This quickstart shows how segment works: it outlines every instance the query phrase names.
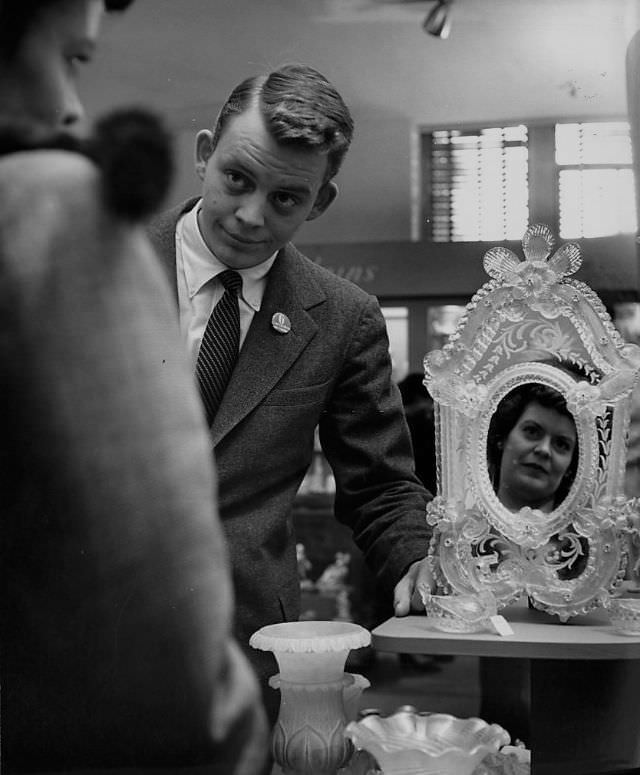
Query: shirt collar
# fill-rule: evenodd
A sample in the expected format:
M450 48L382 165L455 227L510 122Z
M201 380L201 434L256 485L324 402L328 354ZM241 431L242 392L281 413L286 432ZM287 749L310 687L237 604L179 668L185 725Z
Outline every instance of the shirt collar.
M203 238L198 225L197 216L201 206L201 200L184 217L182 232L182 247L184 259L184 269L188 292L191 299L213 278L223 271L229 268L216 257L207 246ZM260 308L266 282L266 277L277 256L277 251L264 261L254 266L237 270L243 279L242 298L257 312Z

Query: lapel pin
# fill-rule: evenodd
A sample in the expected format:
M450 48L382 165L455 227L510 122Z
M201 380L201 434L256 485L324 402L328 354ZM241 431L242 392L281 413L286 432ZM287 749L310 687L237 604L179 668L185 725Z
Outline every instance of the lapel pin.
M271 323L272 327L278 332L282 334L287 334L291 329L291 323L287 315L281 312L277 312L272 316Z

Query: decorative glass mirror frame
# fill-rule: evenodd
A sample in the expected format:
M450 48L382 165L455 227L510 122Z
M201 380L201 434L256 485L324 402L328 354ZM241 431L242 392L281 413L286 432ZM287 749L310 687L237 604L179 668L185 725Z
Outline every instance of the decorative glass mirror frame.
M427 509L427 519L434 529L429 554L436 583L441 590L458 593L492 591L501 607L526 594L534 605L565 620L599 606L620 586L627 565L626 534L638 531L638 500L626 498L623 491L631 394L640 373L640 347L623 342L599 297L585 284L571 277L583 263L577 243L564 244L552 255L554 239L547 226L531 225L522 241L524 261L505 247L493 247L482 260L490 278L470 300L454 334L442 349L430 352L425 359L425 383L435 403L438 493ZM488 470L487 443L490 422L501 400L516 387L530 383L545 385L561 393L575 422L578 450L577 470L565 498L549 514L527 506L514 513L505 507L495 493Z

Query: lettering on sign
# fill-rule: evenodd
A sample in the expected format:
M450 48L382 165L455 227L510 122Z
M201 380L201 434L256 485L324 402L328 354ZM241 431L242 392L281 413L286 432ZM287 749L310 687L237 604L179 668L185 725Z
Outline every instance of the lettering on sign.
M338 276L348 280L356 284L363 286L374 282L376 279L378 268L377 266L368 264L364 265L359 264L347 265L335 265L326 263L321 256L317 255L313 257L314 262L322 266Z

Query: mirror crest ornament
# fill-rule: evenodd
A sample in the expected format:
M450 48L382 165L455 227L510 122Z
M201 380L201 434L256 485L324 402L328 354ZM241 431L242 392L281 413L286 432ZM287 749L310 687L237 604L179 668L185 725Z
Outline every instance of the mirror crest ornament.
M627 563L625 534L638 531L638 501L626 498L623 491L631 393L640 372L640 347L624 342L598 296L586 284L571 277L582 264L580 247L567 242L554 252L554 238L547 226L536 224L527 229L522 242L524 261L508 248L494 247L484 255L483 265L490 278L470 300L454 334L442 349L433 351L425 357L425 383L435 402L438 479L438 493L427 509L427 520L435 528L429 551L435 578L441 590L460 593L491 591L503 606L526 594L536 606L565 620L602 604L621 583ZM501 401L521 385L542 385L561 393L575 425L578 452L576 471L562 500L547 512L527 505L514 512L501 503L495 491L486 457L490 422Z

